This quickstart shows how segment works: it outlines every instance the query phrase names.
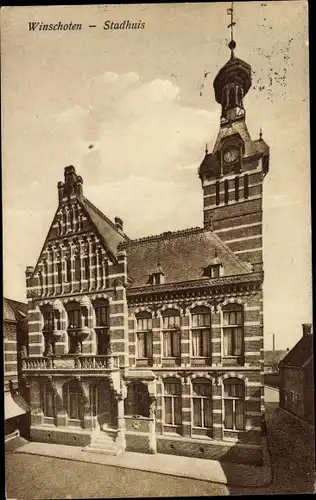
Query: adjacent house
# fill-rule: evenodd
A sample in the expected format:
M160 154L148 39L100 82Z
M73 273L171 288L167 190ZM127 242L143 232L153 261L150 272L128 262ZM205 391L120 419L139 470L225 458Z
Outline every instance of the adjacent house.
M314 384L314 368L312 324L303 324L303 336L294 347L293 347L279 364L280 378L280 407L294 414L310 423L314 422L315 407Z
M4 324L4 389L5 411L5 436L6 440L19 435L26 437L29 435L30 419L29 407L26 401L27 397L22 379L21 366L21 350L26 349L28 342L27 304L9 299L3 298Z

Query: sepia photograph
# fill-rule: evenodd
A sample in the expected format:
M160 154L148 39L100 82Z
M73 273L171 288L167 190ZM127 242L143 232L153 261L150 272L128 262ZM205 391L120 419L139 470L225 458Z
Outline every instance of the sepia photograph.
M7 500L223 496L316 493L315 418L312 295L308 1L302 0L258 1L1 7L2 181L3 217L3 314L5 493Z

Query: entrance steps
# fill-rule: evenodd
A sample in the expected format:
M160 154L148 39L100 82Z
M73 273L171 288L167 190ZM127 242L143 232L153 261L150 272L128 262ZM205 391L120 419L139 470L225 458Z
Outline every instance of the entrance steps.
M115 430L110 430L100 430L97 435L93 438L91 443L82 450L87 452L118 456L121 452L116 443L117 431Z

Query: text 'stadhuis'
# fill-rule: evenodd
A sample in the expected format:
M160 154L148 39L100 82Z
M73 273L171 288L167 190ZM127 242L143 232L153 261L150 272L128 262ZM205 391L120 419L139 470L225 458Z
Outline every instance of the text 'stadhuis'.
M59 204L36 266L27 268L29 344L23 363L23 372L30 391L32 414L31 436L34 440L77 445L113 454L129 451L173 454L246 463L261 463L261 425L263 410L263 324L262 199L263 181L269 167L269 149L261 135L258 140L251 140L245 121L244 99L251 86L251 67L235 56L232 48L231 57L214 79L215 99L221 106L220 128L212 152L207 151L199 169L204 202L204 227L189 229L133 240L124 233L122 220L117 218L112 222L83 196L83 181L72 166L66 167L64 182L58 183Z

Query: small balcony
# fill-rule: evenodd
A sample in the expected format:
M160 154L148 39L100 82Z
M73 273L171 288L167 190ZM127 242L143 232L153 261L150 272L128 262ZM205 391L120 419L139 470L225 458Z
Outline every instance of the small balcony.
M93 371L94 372L104 372L119 371L119 356L95 355L82 355L78 356L74 355L64 355L62 356L49 356L27 357L22 360L22 369L24 373L31 373L43 371L58 372L76 372L84 373Z

